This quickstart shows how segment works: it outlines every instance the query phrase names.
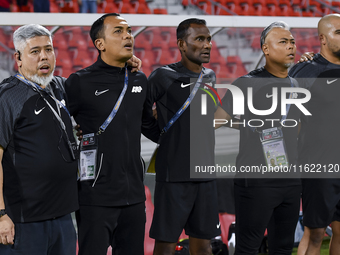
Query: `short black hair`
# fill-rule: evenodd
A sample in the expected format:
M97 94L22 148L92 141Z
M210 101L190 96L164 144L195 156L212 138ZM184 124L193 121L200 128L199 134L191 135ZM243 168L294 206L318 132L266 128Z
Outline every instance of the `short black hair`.
M183 21L178 25L176 33L177 33L177 40L180 39L185 40L185 39L187 36L187 32L191 24L206 25L206 21L203 19L191 18Z
M104 38L104 21L106 17L113 16L120 16L120 14L116 13L109 13L102 16L93 23L90 30L90 36L93 43L96 48L95 41L96 39L100 38ZM98 49L99 53L101 52Z

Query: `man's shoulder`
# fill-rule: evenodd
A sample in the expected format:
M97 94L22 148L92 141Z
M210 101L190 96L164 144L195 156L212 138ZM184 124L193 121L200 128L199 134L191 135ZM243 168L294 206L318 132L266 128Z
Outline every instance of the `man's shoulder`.
M315 77L317 76L319 72L326 68L328 64L328 61L326 60L318 53L313 58L313 60L309 60L305 62L295 64L291 69L289 72L290 77L301 78L306 78L311 77L309 78Z
M19 109L26 101L29 98L34 94L33 90L30 91L29 87L14 76L12 76L8 78L3 80L0 85L0 102L5 103L6 107L9 109Z
M216 75L214 71L212 69L206 68L204 66L204 77L209 77L215 79L216 79Z
M179 72L178 63L172 63L174 64L165 65L160 67L156 69L149 75L148 80L148 81L152 83L156 83L162 81L163 85L164 83L168 83L171 80L178 78Z
M252 81L251 78L256 78L267 77L265 70L262 66L261 68L253 70L247 74L238 78L231 83L234 85L242 85L247 84L251 82L256 82L256 80Z
M11 76L3 80L0 84L0 97L5 91L7 92L14 93L18 93L15 91L20 90L18 91L22 90L23 87L25 87L25 84L23 83L18 79L14 76Z

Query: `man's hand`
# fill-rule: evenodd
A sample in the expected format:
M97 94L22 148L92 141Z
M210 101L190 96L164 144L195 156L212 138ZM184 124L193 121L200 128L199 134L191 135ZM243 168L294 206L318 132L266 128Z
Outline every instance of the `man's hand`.
M298 62L296 63L300 63L305 62L309 60L313 60L313 56L315 55L314 52L305 52L300 58Z
M127 64L132 67L132 68L131 72L135 72L139 71L142 65L142 61L134 55L133 54L132 58L127 61Z
M155 103L152 108L153 116L157 121L158 118L157 111Z
M13 244L14 242L14 237L15 233L14 224L7 214L0 218L0 243L5 244L3 245Z
M81 141L83 137L82 134L82 130L80 129L80 125L78 124L73 128L78 132L76 134L78 138L79 141Z

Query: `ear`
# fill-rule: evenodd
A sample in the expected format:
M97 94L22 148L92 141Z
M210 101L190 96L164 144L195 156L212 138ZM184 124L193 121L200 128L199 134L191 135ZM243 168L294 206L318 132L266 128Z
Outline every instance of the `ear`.
M321 34L319 36L320 43L323 45L327 44L326 43L326 39L325 35Z
M186 44L184 40L182 39L178 39L177 42L178 49L182 52L185 52Z
M104 41L103 38L100 38L95 40L95 45L97 49L101 51L105 51Z
M15 52L14 55L15 60L18 66L19 69L22 65L22 54L19 54L19 52Z
M262 45L262 50L265 55L268 55L269 54L269 50L268 43L267 45L266 43Z

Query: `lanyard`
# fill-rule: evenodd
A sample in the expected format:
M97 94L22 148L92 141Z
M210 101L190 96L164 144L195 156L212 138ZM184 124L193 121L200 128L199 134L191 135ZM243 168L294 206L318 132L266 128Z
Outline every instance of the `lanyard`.
M287 104L286 107L286 115L283 115L280 121L281 124L282 122L282 121L286 120L286 119L288 115L288 113L290 109L291 104ZM292 89L294 86L292 78L289 76L288 76L290 80L291 85ZM255 127L251 127L248 124L248 126L254 133L256 130L256 128ZM289 98L291 99L293 95L293 94L291 91Z
M20 74L18 73L14 76L19 79L26 84L30 86L34 89L34 88L38 90L39 91L45 91L46 93L46 90L42 89L40 86L35 83L28 80L23 76ZM48 93L47 93L54 101L66 111L70 118L70 114L68 110L64 104L53 96ZM45 99L44 96L43 98ZM48 104L49 106L49 103Z
M168 130L174 123L183 113L188 107L193 99L199 87L202 82L203 76L203 68L196 83L194 87L189 96L185 102L182 106L170 120L161 132L161 135L167 132Z
M73 159L75 159L75 156L72 147L72 145L69 139L67 132L66 127L61 117L55 110L42 94L41 92L43 91L48 92L40 87L40 86L33 82L28 80L23 76L22 75L17 73L15 76L17 78L29 86L30 86L34 89L33 90L37 91L44 100L52 112L53 114L57 119L60 124L60 125L66 136L67 140ZM69 117L70 117L69 111L67 109L63 103L62 103L57 99L48 93L47 94L57 103L57 107L58 105L61 106L67 112Z
M115 116L117 112L118 111L125 94L128 86L128 72L126 67L125 69L125 73L124 86L122 91L112 111L108 117L105 121L100 127L98 133L97 131L97 135L99 135L104 132Z

